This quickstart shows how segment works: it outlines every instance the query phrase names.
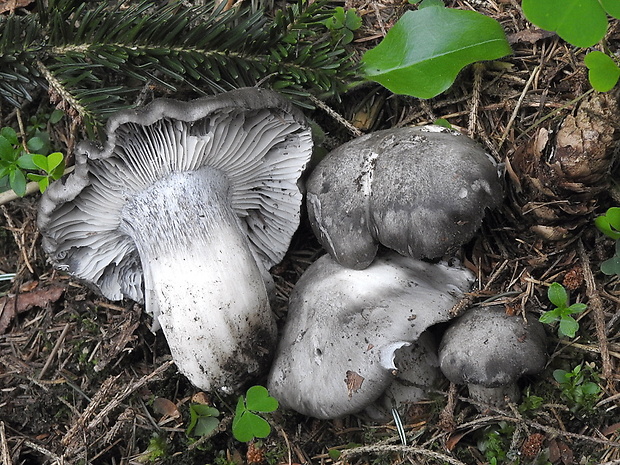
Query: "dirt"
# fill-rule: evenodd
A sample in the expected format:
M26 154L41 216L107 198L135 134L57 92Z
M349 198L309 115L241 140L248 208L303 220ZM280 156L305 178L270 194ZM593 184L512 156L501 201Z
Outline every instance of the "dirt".
M368 424L355 416L323 422L281 410L267 416L274 431L267 439L249 445L233 440L230 425L236 399L201 393L176 372L162 334L150 332L150 317L134 302L108 302L92 290L50 267L40 247L36 223L37 194L0 206L0 274L17 273L12 281L0 281L0 464L134 464L151 462L166 464L296 463L415 464L493 464L489 451L498 443L497 463L546 464L620 464L620 280L600 273L600 263L613 255L615 245L594 227L593 219L617 203L618 91L602 94L590 91L582 50L574 49L551 33L535 29L524 19L517 1L447 2L448 6L476 10L500 21L507 33L515 54L495 62L478 64L464 70L451 90L429 101L394 95L377 85L369 84L325 105L364 133L385 128L427 124L441 117L477 141L506 169L506 198L501 208L489 213L478 235L458 253L461 259L479 278L478 289L465 304L479 303L491 297L512 312L550 308L546 293L549 283L559 282L571 290L571 301L587 303L576 339L559 338L554 328L549 327L549 363L544 372L521 381L522 401L506 408L475 408L463 387L441 384L428 400L412 405L403 421L408 444L401 443L394 423ZM304 220L285 259L271 271L276 279L278 304L274 310L282 324L286 313L286 299L303 270L323 253ZM351 48L355 58L375 45L408 6L398 2L346 0L364 17ZM552 376L555 369L569 370L580 364L601 390L591 406L573 406ZM223 414L219 430L206 438L187 438L191 402L214 404ZM308 114L327 132L323 146L329 150L352 137L354 133L322 108ZM620 23L613 21L605 41L612 52L620 45ZM62 122L49 130L59 145L73 137ZM17 115L4 109L2 125L13 124ZM38 109L33 105L24 108L22 118Z

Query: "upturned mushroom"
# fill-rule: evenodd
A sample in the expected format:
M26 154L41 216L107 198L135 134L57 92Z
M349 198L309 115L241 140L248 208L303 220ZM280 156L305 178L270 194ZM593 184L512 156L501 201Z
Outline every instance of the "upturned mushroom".
M199 388L233 391L267 366L275 346L276 328L269 304L265 280L269 268L281 260L298 225L302 196L297 183L312 151L311 134L302 114L276 93L255 87L187 102L165 99L156 100L142 109L118 112L108 120L106 144L100 148L89 142L79 144L74 174L52 185L41 198L38 222L43 238L43 247L55 266L90 284L110 300L130 299L145 303L146 311L153 315L155 330L160 324L178 368Z
M439 349L439 359L441 371L453 383L467 385L470 397L479 403L495 406L502 406L506 404L506 399L513 402L519 399L520 393L517 382L520 377L537 373L543 370L547 360L546 353L546 338L543 326L533 314L527 314L525 319L520 315L507 315L504 306L495 305L487 307L476 307L471 309L452 323L442 337Z
M312 172L307 183L307 205L312 228L324 247L341 265L361 270L371 263L380 244L412 258L437 258L470 240L481 225L486 209L500 205L503 196L498 167L478 144L461 134L438 126L426 126L378 131L345 143L327 155Z
M300 278L291 295L287 319L268 381L269 392L284 406L306 415L322 419L336 418L363 410L377 400L395 379L395 357L398 350L416 342L422 333L432 325L449 319L451 308L473 284L473 275L463 268L428 263L402 256L391 251L385 256L378 257L366 270L354 270L343 267L326 254L311 265Z

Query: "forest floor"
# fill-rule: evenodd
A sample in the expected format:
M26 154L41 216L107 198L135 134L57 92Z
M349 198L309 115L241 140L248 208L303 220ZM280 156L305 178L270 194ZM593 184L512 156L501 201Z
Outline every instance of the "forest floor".
M547 297L548 285L557 281L570 290L571 302L587 303L587 310L578 316L579 329L575 338L558 337L556 327L548 327L549 361L543 373L521 381L522 400L504 409L478 410L467 397L467 389L443 383L429 400L414 404L403 420L408 445L402 445L394 423L368 424L355 416L324 422L281 410L267 416L274 432L267 438L249 445L233 439L229 426L236 399L224 399L199 391L174 369L163 335L149 331L151 320L136 303L106 301L88 288L51 268L42 252L36 222L38 194L0 205L0 275L15 273L13 280L0 281L0 464L240 464L244 463L287 464L544 464L561 465L620 464L620 279L600 273L600 263L614 254L614 243L595 228L594 218L620 202L617 186L619 109L617 91L601 94L590 90L582 50L571 47L553 34L533 28L524 18L517 0L471 1L454 0L448 6L476 10L496 19L504 27L515 54L492 63L477 64L464 70L451 90L426 101L396 95L371 83L325 105L364 133L386 128L426 124L441 118L482 144L491 155L506 166L504 204L489 214L478 236L461 251L461 259L480 278L472 299L475 304L495 295L511 311L531 310L539 313L552 308ZM284 321L288 294L305 268L323 253L304 220L284 261L272 270L278 289L276 314ZM351 45L355 57L376 44L409 5L389 0L347 0L346 7L355 7L364 20ZM212 402L224 415L217 432L206 439L187 438L192 402ZM321 108L308 114L325 129L327 150L355 136L352 132ZM76 138L65 121L48 128L53 139L63 151ZM581 365L583 378L572 386L560 385L552 376L555 369L573 370ZM611 21L606 41L612 51L620 51L620 23ZM592 381L600 392L579 399L579 388ZM18 114L3 108L1 124L15 126ZM25 122L44 107L24 106L20 116Z

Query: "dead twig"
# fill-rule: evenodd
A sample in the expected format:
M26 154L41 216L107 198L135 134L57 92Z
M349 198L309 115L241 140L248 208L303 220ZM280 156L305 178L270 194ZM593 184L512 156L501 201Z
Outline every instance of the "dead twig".
M602 300L599 294L590 265L590 261L585 251L582 241L580 240L578 244L579 255L582 266L584 279L586 284L586 291L595 324L596 332L599 344L602 363L602 374L607 382L607 388L611 391L616 393L613 381L613 367L609 351L609 344L605 329L605 318Z

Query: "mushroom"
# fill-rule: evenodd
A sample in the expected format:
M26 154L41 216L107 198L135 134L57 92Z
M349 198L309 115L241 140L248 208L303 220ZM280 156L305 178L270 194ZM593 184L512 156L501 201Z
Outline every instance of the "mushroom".
M473 282L473 275L463 268L425 262L405 257L391 251L384 256L379 257L366 270L354 270L343 267L327 254L318 259L302 275L291 294L287 318L268 380L269 392L285 407L306 415L322 419L336 418L363 410L377 400L386 390L395 378L395 355L398 350L416 342L422 333L432 325L450 319L450 310Z
M154 330L161 326L177 366L198 388L234 391L267 365L275 348L276 326L270 308L265 280L269 268L281 260L299 223L301 196L297 183L313 149L310 131L301 113L275 92L253 87L187 102L159 98L142 109L118 112L108 120L106 144L100 148L89 142L79 144L75 170L64 182L56 182L43 194L37 221L43 237L43 247L55 266L91 284L110 300L128 298L143 303L154 320Z
M380 244L412 258L437 258L471 239L480 226L486 209L500 205L503 196L498 167L477 143L459 133L437 126L426 126L377 131L346 143L328 154L312 172L307 183L307 206L312 227L322 245L341 265L356 269L363 269L371 263Z
M534 315L527 314L525 319L519 315L509 316L502 305L495 305L487 307L476 307L471 309L452 323L443 335L439 349L439 360L441 370L450 381L456 384L466 384L471 398L479 403L496 406L504 406L507 398L514 403L520 396L517 381L521 376L535 374L542 371L546 363L546 338L543 326Z

